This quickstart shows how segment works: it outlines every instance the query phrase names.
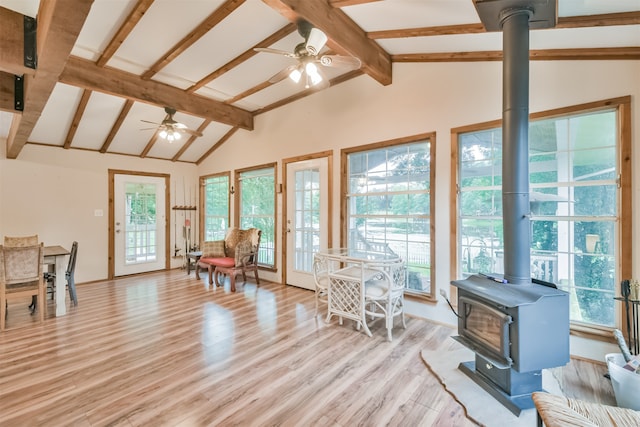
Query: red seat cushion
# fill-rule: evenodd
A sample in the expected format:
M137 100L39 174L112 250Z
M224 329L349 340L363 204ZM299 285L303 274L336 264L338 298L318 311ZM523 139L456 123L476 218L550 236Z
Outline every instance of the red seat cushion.
M214 266L219 267L227 268L235 266L235 259L231 257L222 257L218 258L214 257L209 257L205 258L200 258L200 262L203 262Z

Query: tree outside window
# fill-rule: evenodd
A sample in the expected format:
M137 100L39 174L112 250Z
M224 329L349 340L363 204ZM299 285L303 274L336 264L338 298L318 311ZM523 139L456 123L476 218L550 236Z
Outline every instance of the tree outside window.
M275 165L236 172L237 180L237 190L239 194L239 227L245 229L254 227L262 230L258 260L259 264L270 267L275 267L275 181Z
M596 111L580 112L561 116L530 121L529 140L531 224L531 272L533 277L555 283L570 294L572 321L607 326L615 326L615 312L614 299L617 279L620 275L620 215L618 211L621 195L618 178L620 174L620 147L617 110L609 106ZM459 181L457 230L458 238L458 276L463 277L473 273L504 273L502 221L501 167L502 137L500 127L462 133L458 137L458 171Z

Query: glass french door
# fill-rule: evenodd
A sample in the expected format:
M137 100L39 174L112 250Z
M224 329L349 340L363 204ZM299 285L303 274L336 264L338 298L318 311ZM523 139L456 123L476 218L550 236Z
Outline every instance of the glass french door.
M166 183L164 177L116 174L114 178L114 261L114 270L115 276L134 274L164 269L166 262L166 220L165 197Z
M328 235L328 161L326 157L293 163L287 165L287 269L286 278L287 284L313 290L315 286L313 278L313 256L319 249L327 249Z

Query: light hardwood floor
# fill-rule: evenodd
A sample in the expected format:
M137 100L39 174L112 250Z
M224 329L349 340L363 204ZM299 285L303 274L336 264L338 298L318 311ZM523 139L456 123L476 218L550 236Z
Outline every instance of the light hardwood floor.
M449 338L456 331L421 319L407 318L407 330L395 327L393 343L387 342L383 321L371 323L372 339L354 329L352 322L325 324L321 316L314 316L314 297L311 291L265 282L259 288L252 282L238 284L238 292L230 293L228 283L222 288L207 288L205 278L199 281L182 270L164 272L78 286L79 307L70 307L69 315L55 319L51 305L45 325L38 325L25 309L29 301L9 304L8 327L20 327L0 334L0 425L154 426L263 425L305 426L322 425L349 426L355 425L460 426L474 425L465 417L464 409L454 401L420 360L421 349L439 349L445 351L458 343ZM562 370L566 394L610 404L613 398L610 383L602 378L605 366L574 360Z

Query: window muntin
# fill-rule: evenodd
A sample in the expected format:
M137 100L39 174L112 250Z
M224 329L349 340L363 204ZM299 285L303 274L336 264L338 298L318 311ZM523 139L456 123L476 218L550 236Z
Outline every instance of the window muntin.
M615 325L615 309L614 302L616 277L620 277L620 227L618 178L620 174L617 110L608 107L600 110L530 121L529 137L531 228L531 272L534 277L553 282L570 293L572 303L571 321L610 327ZM458 199L458 276L462 277L475 272L504 272L503 255L501 172L501 129L496 128L460 134L458 138L458 173L460 184Z
M203 187L203 198L204 203L203 210L203 241L223 240L227 230L230 226L229 215L229 173L224 174L214 175L201 178L201 182Z
M275 217L276 213L275 206L276 201L275 190L275 165L236 172L237 180L237 189L239 200L239 211L238 226L243 229L254 227L262 230L258 259L258 264L275 269Z
M408 292L427 296L431 296L432 288L431 231L431 175L433 147L429 137L416 141L393 144L383 144L378 148L348 152L346 156L347 169L346 224L347 231L346 242L348 247L361 247L376 251L391 250L402 258L407 263L407 279L406 288Z

